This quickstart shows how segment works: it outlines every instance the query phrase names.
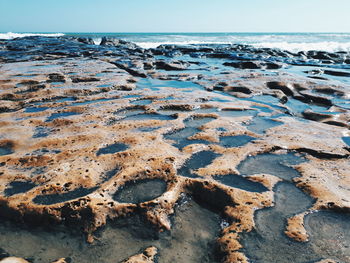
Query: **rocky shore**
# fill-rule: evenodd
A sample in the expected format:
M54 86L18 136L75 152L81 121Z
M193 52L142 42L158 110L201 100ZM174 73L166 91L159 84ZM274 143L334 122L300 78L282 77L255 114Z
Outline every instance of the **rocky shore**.
M243 45L192 45L184 46L164 45L154 49L142 49L133 43L106 37L98 46L91 39L67 37L26 37L0 42L0 262L237 262L350 262L350 54L345 52L331 53L316 51L294 53L280 50L255 48Z

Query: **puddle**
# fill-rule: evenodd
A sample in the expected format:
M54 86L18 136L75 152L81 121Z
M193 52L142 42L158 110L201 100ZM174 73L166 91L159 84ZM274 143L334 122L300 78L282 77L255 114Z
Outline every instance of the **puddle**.
M298 100L290 98L285 104L292 112L295 115L300 116L300 114L306 110L311 110L315 112L323 112L327 111L328 108L323 106L319 106L314 104L308 104Z
M300 176L299 172L292 168L291 166L299 164L307 160L299 156L295 155L291 153L283 154L276 154L266 153L254 156L250 156L240 163L237 168L241 175L250 175L259 174L263 173L273 175L285 180L291 180L292 178Z
M245 253L250 259L250 262L273 262L290 263L288 262L302 263L315 262L324 259L331 258L340 262L349 262L350 256L350 252L349 248L350 244L349 234L350 226L349 215L344 215L327 212L321 212L312 214L306 217L305 225L310 235L310 242L304 243L297 242L287 237L284 233L287 218L303 211L312 206L313 201L310 197L290 183L280 183L276 186L275 207L258 210L255 217L256 229L250 233L244 234L242 239Z
M115 112L116 115L122 115L127 117L135 115L144 114L144 110L139 108L125 108L127 109L122 109L118 111Z
M236 136L228 136L220 137L220 140L219 145L226 148L239 147L244 145L254 140L255 138L250 136L244 135L240 135Z
M253 106L253 108L256 108L262 111L262 112L266 112L268 113L273 111L272 109L279 110L284 112L285 110L286 109L278 105L280 104L280 100L277 98L272 96L266 95L259 95L251 98L243 99L244 100L266 105L272 108L273 109L267 108L269 107L264 107L256 105L257 106Z
M79 187L81 188L75 189L75 190L63 193L55 194L40 195L36 196L33 200L34 203L42 205L49 205L66 202L69 201L80 198L92 193L93 192L97 189L97 187L91 188L85 188Z
M104 77L108 75L108 73L114 73L112 72L101 72L94 75L97 77Z
M192 155L177 172L177 174L186 177L195 178L199 177L198 175L193 172L196 170L205 167L212 163L215 159L219 157L220 155L211 151L202 151Z
M75 112L63 112L61 113L54 113L49 116L46 121L47 122L49 122L59 118L63 118L72 116L77 115L79 115L79 113Z
M223 109L217 113L222 117L237 117L248 116L252 116L256 115L257 111L253 110L236 110L226 109Z
M339 98L335 98L333 101L333 103L337 106L345 109L350 110L350 101L348 100L344 100Z
M193 201L191 201L175 209L175 217L172 230L171 232L172 236L167 238L169 242L160 241L159 247L160 251L159 256L159 263L167 263L182 262L191 263L198 262L209 263L220 262L216 256L216 245L215 241L220 232L220 225L221 219L218 215L207 209L202 207Z
M61 153L61 150L53 150L45 148L40 149L36 150L31 153L27 153L26 156L30 155L35 156L33 155L37 156L41 156L47 154L56 154Z
M139 98L142 96L140 95L129 95L122 97L126 99L133 98Z
M177 99L178 98L176 98L173 96L169 96L164 98L159 99L159 101L169 101Z
M350 145L350 136L348 137L342 137L342 139L349 147Z
M193 110L197 113L219 113L220 115L220 112L218 112L218 109L214 107L210 108L201 108L195 109Z
M51 226L46 229L40 228L21 228L9 222L0 222L0 247L11 255L30 259L36 263L45 263L52 262L60 258L68 258L73 262L86 263L97 262L102 263L121 262L131 256L139 253L149 246L156 246L159 252L157 263L172 263L176 262L197 263L208 263L221 262L215 258L215 241L220 232L220 216L192 201L187 202L175 208L175 214L173 221L171 233L167 232L159 234L154 231L152 227L144 222L140 216L117 220L96 233L98 239L92 244L87 244L83 236L58 225Z
M231 100L220 98L214 97L216 98L212 98L211 101L216 102L222 102L223 103L232 102L232 100Z
M124 151L129 148L128 147L126 144L120 143L116 143L107 146L103 148L100 148L97 153L97 156L107 154L113 154L119 152Z
M97 85L98 88L107 88L113 86L113 84L104 84L100 85Z
M119 173L120 171L120 167L118 166L113 169L109 171L108 171L101 175L101 180L102 178L101 182L103 183L109 180Z
M140 114L132 115L126 117L122 120L127 121L134 120L132 121L149 120L173 120L177 118L176 116L169 115L165 115L154 113L146 114L148 113L144 113Z
M268 118L262 117L256 117L246 125L249 130L255 133L260 134L264 134L268 129L284 124L281 122L275 121Z
M68 97L66 98L62 98L55 101L57 103L71 102L76 100L76 98L72 97Z
M270 107L264 106L253 105L252 108L253 108L265 113L273 113L274 110L269 108Z
M164 139L175 141L172 145L180 149L181 149L188 145L195 144L210 144L210 142L203 140L193 140L187 139L190 137L201 131L199 127L215 119L206 117L202 118L194 117L185 120L184 123L186 127L182 129L173 131L173 132L164 135Z
M148 105L152 103L152 100L146 99L142 100L140 100L132 101L131 104L138 105Z
M58 85L62 85L66 83L62 81L57 81L55 82L50 82L51 85L56 85L54 86Z
M165 181L160 179L145 179L141 180L133 181L128 182L123 186L114 194L113 199L121 203L132 203L136 204L146 202L157 198L163 194L167 189L167 185Z
M12 150L12 146L13 147L11 143L1 143L0 146L0 156L12 154L14 151Z
M5 190L4 193L7 196L12 196L16 194L23 193L27 192L36 186L34 183L29 182L17 181L12 181Z
M201 131L199 129L191 127L188 127L183 129L177 130L171 133L164 135L165 140L170 140L175 141L175 143L171 144L179 149L185 148L183 147L193 144L210 144L210 142L203 140L194 140L186 139Z
M189 118L184 121L184 125L185 123L186 127L190 127L199 128L205 124L211 122L209 121L215 120L215 118L209 117L198 117L194 116L194 117Z
M311 243L310 245L316 254L342 261L343 262L350 262L350 213L345 214L327 211L322 211L306 216L305 221L305 227L309 234L310 232L310 239Z
M161 128L160 126L156 127L142 127L137 129L138 131L143 132L151 132L157 130Z
M35 128L33 138L41 138L46 137L53 131L50 128L38 126L38 127Z
M180 89L203 90L203 88L199 85L192 82L187 81L169 80L161 80L157 79L145 78L146 79L142 79L137 82L137 90L140 89L145 89L147 88L152 90L153 91L157 91L161 89L159 88L166 87L176 88Z
M26 108L25 111L25 112L29 113L33 113L45 111L46 110L50 108L47 107L28 107L30 108Z
M265 186L260 183L251 181L239 175L229 174L230 175L217 176L213 176L213 179L220 182L221 183L234 188L237 188L251 192L258 192L260 193L268 190Z
M91 101L77 102L70 105L72 106L80 106L96 103L108 101L115 100L115 98L103 98L105 99L89 100Z
M13 75L13 77L22 78L36 78L34 77L38 76L38 74L24 75L25 74L21 75L23 74L19 74L17 75Z

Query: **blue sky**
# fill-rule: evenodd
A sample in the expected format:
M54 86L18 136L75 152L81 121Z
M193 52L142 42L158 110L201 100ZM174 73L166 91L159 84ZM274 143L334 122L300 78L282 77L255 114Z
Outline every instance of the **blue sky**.
M350 0L0 0L0 32L147 32L350 32Z

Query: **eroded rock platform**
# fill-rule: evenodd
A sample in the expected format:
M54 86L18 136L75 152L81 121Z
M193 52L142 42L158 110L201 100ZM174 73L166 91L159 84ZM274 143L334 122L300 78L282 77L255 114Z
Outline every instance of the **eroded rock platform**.
M293 54L289 52L238 45L161 46L155 49L143 49L125 41L106 39L98 46L88 39L28 37L0 42L0 232L0 262L8 262L10 257L21 257L30 262L171 262L333 262L350 262L350 153L349 136L350 104L349 57L347 53L326 54L314 52Z

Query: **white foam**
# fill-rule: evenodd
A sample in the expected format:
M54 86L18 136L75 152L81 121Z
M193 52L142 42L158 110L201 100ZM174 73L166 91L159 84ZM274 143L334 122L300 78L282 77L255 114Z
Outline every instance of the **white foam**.
M314 50L318 50L330 52L345 51L349 52L350 50L350 42L334 42L332 41L328 42L323 42L301 43L278 42L268 42L249 44L251 45L258 48L272 48L291 51L292 52L307 51Z
M64 36L64 34L62 33L53 33L49 34L35 33L15 33L10 32L6 33L0 33L0 39L11 40L11 39L24 37L35 36L53 37L57 37Z
M313 42L309 43L303 42L299 43L287 42L268 42L248 43L250 42L242 43L242 42L238 44L245 44L253 46L257 48L269 48L285 50L293 52L316 50L331 52L344 51L350 52L350 42L341 42L326 41L322 42ZM225 41L227 42L207 41L165 41L163 42L134 42L139 46L146 49L159 47L157 46L162 45L180 45L203 44L237 44L237 42Z
M208 44L232 44L229 42L218 42L200 41L170 41L166 42L136 42L134 43L141 47L146 49L151 48L155 48L161 45L183 45Z
M102 38L93 38L93 41L95 45L100 45L102 41Z

